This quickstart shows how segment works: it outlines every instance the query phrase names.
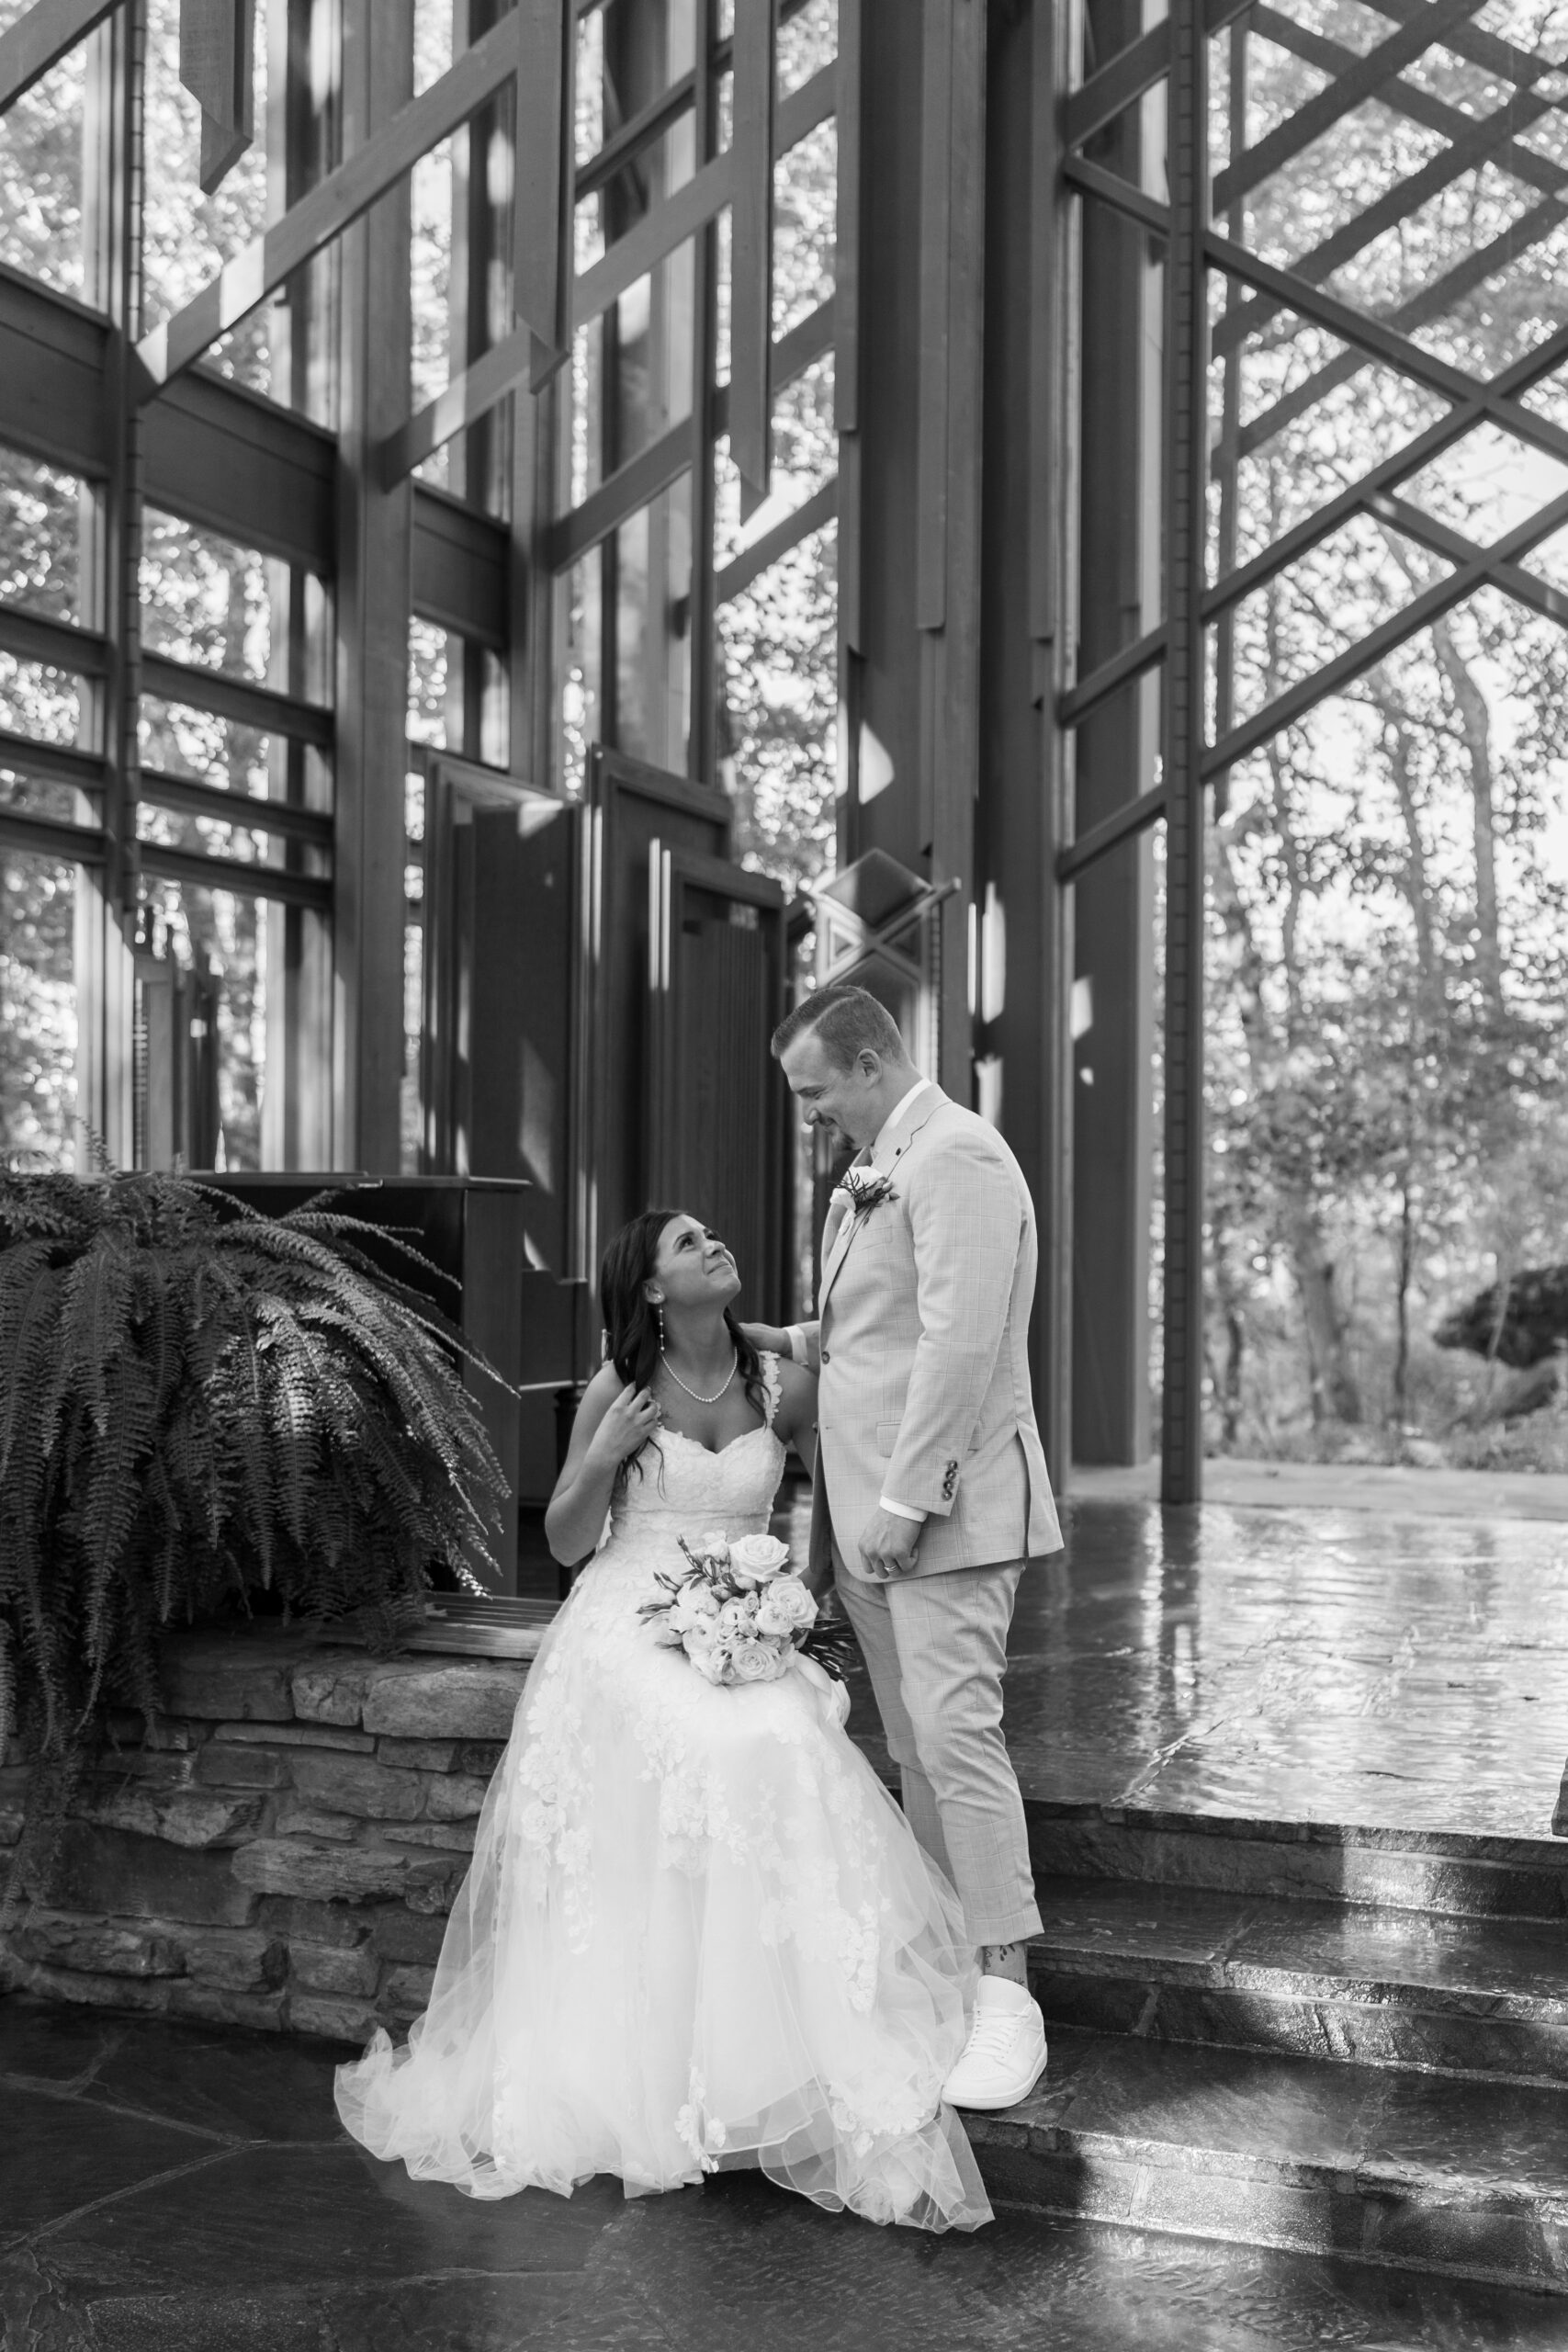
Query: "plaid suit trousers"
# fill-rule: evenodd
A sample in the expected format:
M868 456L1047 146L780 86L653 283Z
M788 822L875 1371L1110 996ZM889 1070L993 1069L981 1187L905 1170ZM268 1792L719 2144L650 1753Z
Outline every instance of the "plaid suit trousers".
M1025 1563L1019 1561L877 1582L840 1574L837 1594L862 1646L892 1756L900 1768L905 1814L920 1845L956 1886L968 1931L976 1946L1012 1942L1041 1932L1022 1804L1002 1729L1002 1680L1015 1591Z

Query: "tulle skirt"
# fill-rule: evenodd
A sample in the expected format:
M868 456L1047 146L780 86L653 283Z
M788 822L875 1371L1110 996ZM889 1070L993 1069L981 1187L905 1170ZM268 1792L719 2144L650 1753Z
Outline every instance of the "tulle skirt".
M979 2227L991 2213L967 2139L940 2088L963 2047L975 1973L957 1898L840 1723L841 1693L815 1668L746 1689L712 1688L680 1653L659 1647L635 1611L649 1589L648 1565L611 1545L583 1576L536 1661L480 1817L473 1862L449 1922L428 2009L399 2049L379 2030L360 2061L337 2070L336 2102L346 2127L375 2154L484 2199L537 2186L563 2193L600 2172L620 2177L629 2196L671 2189L732 2165L751 2165L827 2208L934 2230Z

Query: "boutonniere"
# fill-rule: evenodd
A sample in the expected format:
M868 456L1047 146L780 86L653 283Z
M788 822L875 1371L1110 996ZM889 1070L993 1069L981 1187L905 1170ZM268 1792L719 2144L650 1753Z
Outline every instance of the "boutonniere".
M868 1216L882 1203L897 1199L889 1176L866 1170L850 1169L843 1176L831 1195L834 1202L841 1202L849 1212L858 1218Z

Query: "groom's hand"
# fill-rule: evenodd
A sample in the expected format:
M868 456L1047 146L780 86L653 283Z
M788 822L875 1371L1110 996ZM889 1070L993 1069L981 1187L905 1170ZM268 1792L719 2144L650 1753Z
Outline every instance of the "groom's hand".
M869 1577L879 1581L908 1574L916 1565L922 1523L890 1512L878 1507L864 1529L860 1544L862 1561Z

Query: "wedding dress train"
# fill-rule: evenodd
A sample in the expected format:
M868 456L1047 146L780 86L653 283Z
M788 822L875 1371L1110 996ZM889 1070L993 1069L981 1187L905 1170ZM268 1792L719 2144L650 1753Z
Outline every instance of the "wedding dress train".
M968 2141L940 2089L964 2046L975 1972L955 1894L918 1847L898 1809L841 1727L839 1688L814 1668L747 1688L712 1687L679 1651L659 1646L638 1612L683 1534L763 1532L784 1457L772 1425L778 1371L767 1358L768 1423L714 1453L668 1429L625 1480L607 1536L547 1634L481 1813L472 1865L450 1919L428 2007L400 2050L379 2030L360 2061L337 2070L337 2107L348 2130L376 2154L486 2199L537 2185L565 2194L598 2172L618 2175L629 2196L672 2188L734 2164L752 2165L828 2208L931 2229L979 2227L991 2213Z

